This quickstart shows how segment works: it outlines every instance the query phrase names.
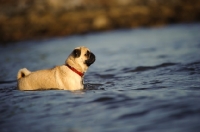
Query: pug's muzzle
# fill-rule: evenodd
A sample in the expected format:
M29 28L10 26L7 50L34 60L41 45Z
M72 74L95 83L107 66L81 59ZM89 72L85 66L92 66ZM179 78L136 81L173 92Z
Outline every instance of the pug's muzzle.
M88 51L86 55L88 59L84 61L86 62L85 63L88 67L95 62L95 55L91 52Z

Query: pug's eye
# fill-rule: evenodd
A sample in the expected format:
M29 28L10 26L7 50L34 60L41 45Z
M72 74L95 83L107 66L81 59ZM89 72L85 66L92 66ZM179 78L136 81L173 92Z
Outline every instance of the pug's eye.
M79 57L81 53L79 49L75 49L73 52L73 54L75 58Z

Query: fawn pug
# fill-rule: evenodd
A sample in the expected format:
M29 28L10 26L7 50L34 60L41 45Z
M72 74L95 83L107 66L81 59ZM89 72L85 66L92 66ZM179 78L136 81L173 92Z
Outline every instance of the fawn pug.
M32 72L28 70L25 68L19 70L17 75L18 83L18 89L21 90L36 90L43 89L45 90L52 89L71 90L71 91L76 90L80 90L84 88L83 81L83 77L89 66L95 62L95 55L86 47L82 46L74 49L70 55L68 57L63 65L54 67L55 68L50 69L40 70Z

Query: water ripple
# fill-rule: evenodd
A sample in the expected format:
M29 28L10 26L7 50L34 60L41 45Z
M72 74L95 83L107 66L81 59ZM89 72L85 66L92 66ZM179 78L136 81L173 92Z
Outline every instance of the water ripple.
M172 131L185 132L198 132L200 129L200 104L200 62L199 58L200 54L200 36L200 24L190 24L188 25L176 25L169 27L165 27L154 29L140 29L116 31L99 34L69 37L56 41L48 40L43 42L39 41L30 43L16 44L6 47L0 47L2 56L0 59L1 63L0 68L1 72L0 79L0 125L1 131L14 131L18 132L23 131L81 131L85 132L92 131L98 132L105 131L135 131L168 132ZM15 80L17 71L23 66L29 68L30 70L43 69L50 67L56 64L62 64L66 58L66 54L71 53L71 49L79 45L84 45L90 48L97 57L97 61L91 67L85 76L85 80L84 90L73 92L62 90L24 91L16 90L17 82Z
M148 111L141 111L137 112L134 112L126 114L123 115L118 118L118 119L122 120L120 119L126 119L126 118L130 119L131 118L140 117L144 116L150 112Z
M140 72L150 70L154 70L160 68L164 68L165 67L177 65L177 63L162 63L162 64L154 66L139 66L132 70L133 69L127 68L121 69L125 72Z

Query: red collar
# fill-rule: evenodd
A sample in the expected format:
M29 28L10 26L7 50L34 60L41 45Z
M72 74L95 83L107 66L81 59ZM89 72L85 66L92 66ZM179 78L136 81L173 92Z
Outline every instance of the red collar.
M84 73L80 72L74 68L72 67L68 64L66 64L67 67L82 77L83 77Z

